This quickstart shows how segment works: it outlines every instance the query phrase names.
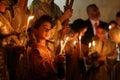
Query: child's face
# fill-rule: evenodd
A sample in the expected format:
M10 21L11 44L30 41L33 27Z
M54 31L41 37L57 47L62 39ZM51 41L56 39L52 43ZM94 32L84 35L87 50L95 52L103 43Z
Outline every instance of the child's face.
M44 22L43 25L42 23L38 29L38 33L37 31L38 35L37 38L40 39L45 39L46 40L50 38L51 32L51 23L49 22Z
M104 40L107 38L106 33L107 32L103 29L101 28L98 28L98 35L99 39L103 41Z

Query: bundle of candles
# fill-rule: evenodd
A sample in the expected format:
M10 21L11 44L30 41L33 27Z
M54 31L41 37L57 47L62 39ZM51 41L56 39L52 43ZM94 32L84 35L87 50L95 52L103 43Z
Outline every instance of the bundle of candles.
M88 46L89 50L89 55L90 55L95 52L96 52L95 49L95 41L93 40L94 41L90 42Z
M60 53L61 55L63 51L66 44L69 39L69 37L66 37L65 41L61 40L61 44L60 42L61 46L60 44L61 50L60 48Z

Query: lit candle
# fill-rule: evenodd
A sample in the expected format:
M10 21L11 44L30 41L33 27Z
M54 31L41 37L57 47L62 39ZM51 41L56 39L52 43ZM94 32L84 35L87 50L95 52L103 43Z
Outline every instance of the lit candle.
M74 47L75 46L77 42L75 40L73 43Z
M93 50L95 50L95 41L92 42Z
M94 42L93 40L92 45L95 46L95 41Z
M27 22L27 27L26 31L28 29L30 20L31 20L35 17L33 16L29 16Z
M79 41L80 49L80 53L82 49L81 48L81 40L82 36L79 36Z
M26 36L25 38L21 40L21 42L23 45L27 45L25 44L27 41L27 37L26 39L27 35L29 35L27 33L28 27L29 29L29 24L30 20L31 20L35 17L33 16L29 16L27 22L25 33L25 37Z
M91 41L88 46L90 48L92 46Z
M111 27L113 26L109 25L109 30L113 28Z
M60 54L62 54L62 52L66 44L69 39L69 37L66 37L64 44L62 40L61 43L61 47Z

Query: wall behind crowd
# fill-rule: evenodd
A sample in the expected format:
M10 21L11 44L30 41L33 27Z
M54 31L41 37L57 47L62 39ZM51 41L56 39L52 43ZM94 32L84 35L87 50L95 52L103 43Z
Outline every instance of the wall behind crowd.
M120 10L120 0L74 0L73 9L74 10L73 15L70 20L70 22L73 22L75 19L80 18L84 19L84 20L88 18L86 13L86 9L87 5L95 3L93 4L95 4L99 7L101 14L101 15L100 19L104 21L109 22L111 20L115 20L115 18L116 12ZM65 1L67 0L55 0L55 4L56 2L60 7L62 11L64 11ZM27 0L29 1L28 6L30 4L32 0Z

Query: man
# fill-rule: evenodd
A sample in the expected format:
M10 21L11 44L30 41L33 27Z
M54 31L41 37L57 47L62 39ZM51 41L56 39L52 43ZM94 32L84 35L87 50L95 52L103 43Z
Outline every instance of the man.
M85 24L86 24L88 28L86 34L85 32L85 36L83 36L82 41L84 44L88 45L88 43L92 41L92 37L96 35L97 35L97 26L102 25L107 29L107 23L103 22L104 21L99 20L100 14L99 8L94 4L90 4L89 6L88 4L87 10L88 18L85 22Z

